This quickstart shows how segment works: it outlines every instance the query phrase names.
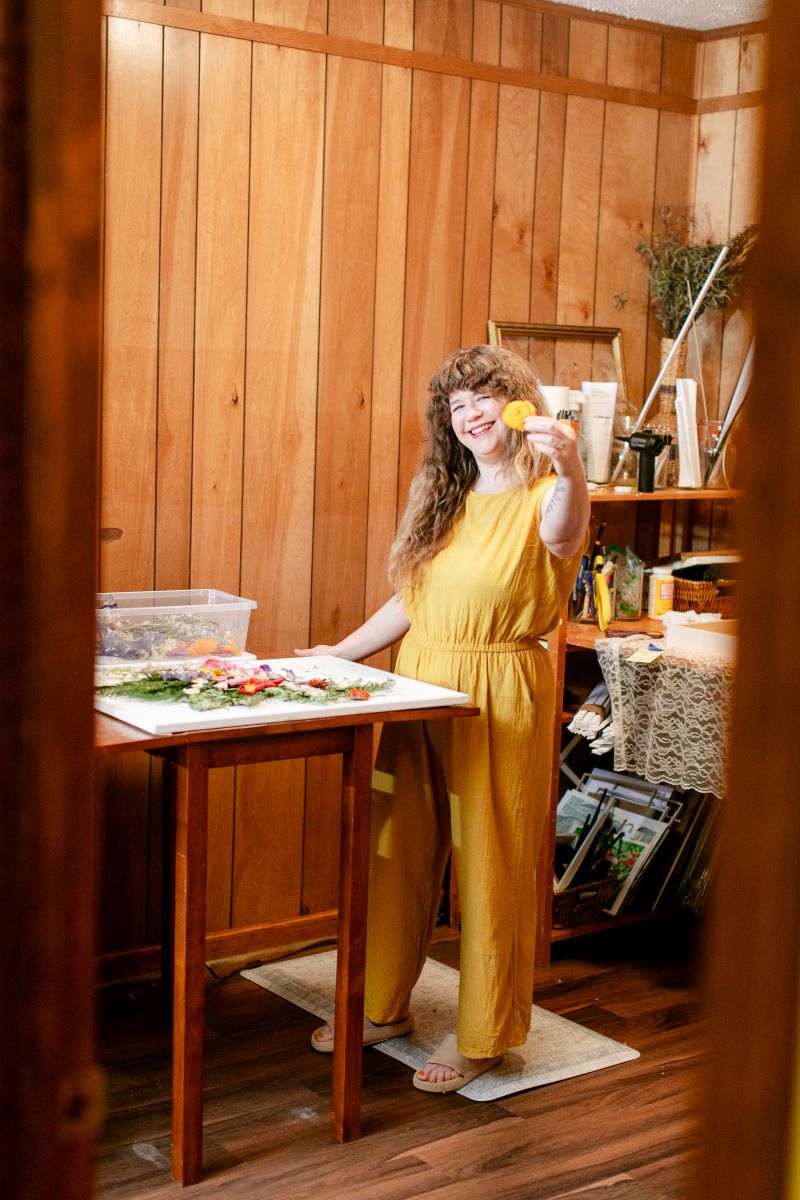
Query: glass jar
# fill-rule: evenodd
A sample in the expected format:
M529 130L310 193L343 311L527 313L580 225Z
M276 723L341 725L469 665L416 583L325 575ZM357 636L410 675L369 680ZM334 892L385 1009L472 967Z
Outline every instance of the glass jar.
M659 410L649 427L654 432L664 437L667 444L656 460L654 485L656 489L677 486L679 474L679 460L677 434L677 421L672 396L668 393L662 392L659 401Z
M628 440L619 443L621 447L618 454L617 465L613 473L617 490L625 489L633 491L638 490L638 456L631 448ZM633 418L629 415L625 415L621 421L621 434L623 438L629 439L633 432Z

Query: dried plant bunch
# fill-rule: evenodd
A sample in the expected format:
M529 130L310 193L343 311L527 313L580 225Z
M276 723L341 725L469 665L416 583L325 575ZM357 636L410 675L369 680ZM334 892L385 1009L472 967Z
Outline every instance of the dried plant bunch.
M654 235L651 244L640 241L635 248L647 262L651 304L655 307L665 335L674 339L683 325L691 308L687 282L693 299L697 297L724 243L692 242L694 222L687 213L675 213L668 205L659 209L665 232L663 236ZM758 226L749 224L726 242L729 251L705 296L697 317L708 308L722 308L744 291L748 266L758 235Z

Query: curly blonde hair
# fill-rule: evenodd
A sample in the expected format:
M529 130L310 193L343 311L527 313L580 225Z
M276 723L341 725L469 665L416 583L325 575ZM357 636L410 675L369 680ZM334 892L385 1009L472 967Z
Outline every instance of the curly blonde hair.
M452 393L460 390L479 391L508 399L529 400L541 416L548 412L529 364L517 354L497 346L480 345L456 351L447 358L430 382L427 415L427 452L410 488L407 506L398 528L389 559L389 580L396 590L417 585L423 568L448 541L455 522L478 475L477 463L470 451L457 438L452 428L449 400ZM503 465L506 476L530 487L552 470L549 458L533 448L523 432L506 428L506 441Z

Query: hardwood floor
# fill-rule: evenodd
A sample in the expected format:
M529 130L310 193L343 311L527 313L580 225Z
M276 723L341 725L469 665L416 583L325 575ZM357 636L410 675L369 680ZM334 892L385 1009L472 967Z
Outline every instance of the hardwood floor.
M696 977L698 929L682 922L669 927L658 923L560 945L553 965L538 972L535 1003L638 1048L639 1060L488 1103L422 1093L412 1088L407 1067L373 1050L365 1050L362 1139L342 1147L329 1134L330 1059L311 1051L307 1041L317 1019L234 974L209 981L207 996L204 1181L184 1193L169 1174L170 1067L168 1030L160 1023L159 984L153 981L104 989L100 1004L100 1056L106 1077L106 1117L98 1165L97 1196L117 1200L154 1200L179 1194L240 1200L320 1200L321 1196L359 1200L573 1200L685 1200L690 1196L691 1172L697 1145L704 1048L703 1024ZM457 966L458 942L440 942L434 956Z

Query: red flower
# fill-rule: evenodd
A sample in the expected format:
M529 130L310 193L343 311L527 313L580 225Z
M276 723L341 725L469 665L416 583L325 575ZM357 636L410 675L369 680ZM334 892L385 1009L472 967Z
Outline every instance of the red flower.
M370 693L366 689L358 687L348 688L347 695L353 699L360 700L368 700L370 697Z
M277 683L282 682L281 678L277 676L276 680L268 679L270 680L252 678L239 685L238 689L239 693L247 695L253 695L270 688L275 687Z

